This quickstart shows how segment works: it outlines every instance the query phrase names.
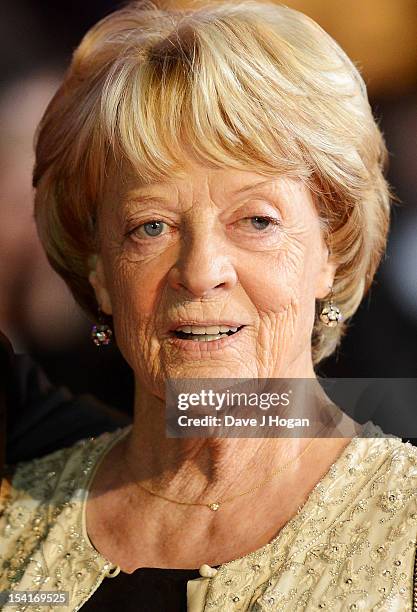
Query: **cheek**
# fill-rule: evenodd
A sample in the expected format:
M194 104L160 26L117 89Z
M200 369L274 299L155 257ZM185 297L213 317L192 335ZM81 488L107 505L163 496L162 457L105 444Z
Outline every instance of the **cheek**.
M156 258L146 261L136 261L128 256L123 255L109 262L111 281L109 282L113 307L116 317L125 311L130 317L138 318L138 324L143 318L147 319L156 313L158 305L166 283L166 278L172 263L171 258L163 257Z
M150 284L145 274L142 273L133 266L120 266L116 272L113 283L111 293L113 308L113 318L117 320L123 320L124 317L136 326L144 319L149 317L152 312L154 303L156 298L156 290L157 284Z
M319 263L318 251L312 247L315 243L307 232L289 238L279 251L273 254L260 254L253 257L242 268L240 275L242 284L258 314L260 325L258 341L271 351L270 340L265 339L262 329L269 339L272 329L279 337L279 341L273 342L274 346L279 346L281 352L286 345L284 351L297 352L309 344L315 316L315 285Z
M136 368L138 361L143 360L143 356L147 354L149 359L156 349L153 338L155 331L161 326L157 316L161 311L161 302L166 284L165 275L165 269L162 263L151 262L147 265L129 260L125 258L115 261L111 269L111 278L110 289L113 308L113 320L119 348L131 367Z
M282 246L279 251L272 254L261 253L253 256L241 266L239 277L244 287L258 311L265 312L269 314L280 314L294 300L304 299L312 293L310 271L306 269L306 250L304 245L293 240Z

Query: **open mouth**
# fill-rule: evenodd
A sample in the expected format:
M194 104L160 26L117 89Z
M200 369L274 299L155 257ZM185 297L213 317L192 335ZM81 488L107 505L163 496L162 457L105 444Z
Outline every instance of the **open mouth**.
M231 336L239 332L245 325L242 325L237 327L221 326L191 326L187 325L177 328L174 332L174 336L179 339L183 340L187 340L191 342L209 342L219 340L228 336Z

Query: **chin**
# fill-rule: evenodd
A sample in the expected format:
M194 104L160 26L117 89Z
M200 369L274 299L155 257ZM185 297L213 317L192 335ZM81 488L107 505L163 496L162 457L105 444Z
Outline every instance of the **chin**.
M224 364L208 363L201 363L195 362L194 364L186 363L179 364L174 367L166 369L166 379L211 379L258 378L257 374L245 367L241 367L243 365L237 362L235 368L231 362Z

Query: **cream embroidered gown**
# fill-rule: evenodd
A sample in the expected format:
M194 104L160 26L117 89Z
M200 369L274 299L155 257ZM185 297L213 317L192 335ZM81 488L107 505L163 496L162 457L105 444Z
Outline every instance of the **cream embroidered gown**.
M417 448L396 438L377 437L380 431L371 425L362 435L374 436L354 438L313 490L304 505L269 544L245 556L222 565L214 576L190 580L187 587L188 611L195 612L281 611L292 612L323 610L340 611L351 610L412 612L413 574L417 535ZM117 440L128 432L129 428L84 441L40 459L19 465L15 473L9 497L2 503L0 521L0 590L69 591L69 607L7 606L7 610L64 610L73 612L80 609L105 579L119 570L95 550L88 538L85 526L85 504L89 485L98 462Z

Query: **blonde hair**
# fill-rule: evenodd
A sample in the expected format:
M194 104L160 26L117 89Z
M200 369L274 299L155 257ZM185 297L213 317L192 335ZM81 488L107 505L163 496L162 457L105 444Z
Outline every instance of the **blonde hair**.
M201 3L188 10L163 10L148 2L134 2L102 19L86 35L75 52L64 81L45 112L38 131L34 177L36 218L39 234L51 264L68 283L79 303L94 316L98 305L88 279L88 259L98 249L94 222L110 176L117 168L132 168L143 183L162 180L180 171L186 143L199 161L217 167L227 166L302 179L313 192L331 253L338 265L333 289L334 298L347 320L355 312L373 278L385 246L390 214L390 193L382 172L387 151L369 106L365 85L357 69L334 40L307 16L283 6L248 0L240 2ZM311 339L314 364L333 352L347 323L328 329L317 318Z

